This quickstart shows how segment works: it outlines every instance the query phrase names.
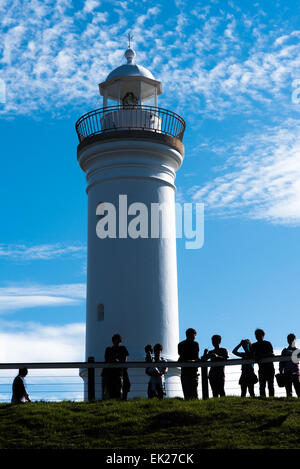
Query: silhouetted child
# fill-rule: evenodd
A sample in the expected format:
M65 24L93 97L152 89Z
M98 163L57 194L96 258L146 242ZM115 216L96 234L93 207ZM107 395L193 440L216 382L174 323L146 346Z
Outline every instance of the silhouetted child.
M259 381L254 371L254 364L242 364L242 371L241 376L239 382L240 387L241 385L241 397L246 397L247 392L247 388L251 397L255 397L254 389L254 385ZM234 349L232 352L235 355L243 359L250 359L254 357L251 351L251 343L249 339L245 339L240 342ZM241 346L244 350L244 352L240 352L238 351Z
M153 349L154 353L154 359L153 361L157 363L161 362L163 366L147 367L146 372L150 377L148 388L148 397L150 398L157 397L162 399L165 393L165 379L164 375L168 372L168 368L165 366L166 361L161 355L163 348L161 344L156 344Z
M275 373L274 362L268 363L259 363L259 378L260 396L265 398L266 394L266 384L268 384L269 396L272 397L274 396L274 379ZM255 329L255 335L257 340L258 341L252 344L251 349L253 356L255 360L274 356L273 347L271 343L264 340L265 332L261 329Z
M209 380L213 395L213 397L221 397L225 396L225 377L224 366L216 366L210 368L209 375ZM206 349L202 358L204 360L209 360L212 362L224 361L229 358L227 349L219 347L222 339L220 335L215 335L211 338L214 349L210 351Z

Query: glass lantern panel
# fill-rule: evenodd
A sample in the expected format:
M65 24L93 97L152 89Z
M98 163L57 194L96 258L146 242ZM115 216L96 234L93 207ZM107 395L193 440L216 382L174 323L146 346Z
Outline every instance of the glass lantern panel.
M107 107L115 106L119 106L117 105L119 104L117 100L114 100L110 98L108 98L107 101Z
M156 87L152 84L147 83L143 81L142 81L140 85L141 94L142 100L144 103L145 104L150 105L149 102L151 100L155 97L156 91Z

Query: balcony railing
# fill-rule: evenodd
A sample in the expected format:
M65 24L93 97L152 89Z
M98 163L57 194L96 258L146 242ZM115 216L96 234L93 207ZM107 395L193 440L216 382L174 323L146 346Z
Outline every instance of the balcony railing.
M98 109L90 112L82 116L76 123L76 131L80 142L84 141L88 137L109 132L124 130L144 130L153 132L157 134L162 134L182 140L185 129L185 121L177 114L171 111L165 109L149 106L114 106Z

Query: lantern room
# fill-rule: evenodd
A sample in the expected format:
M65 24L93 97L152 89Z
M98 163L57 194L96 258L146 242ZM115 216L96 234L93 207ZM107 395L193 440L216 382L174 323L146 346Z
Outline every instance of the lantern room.
M172 138L182 141L185 128L185 122L179 115L169 110L158 107L158 98L162 93L162 86L160 81L156 80L150 71L144 67L135 63L135 51L131 48L130 43L124 55L127 62L110 72L105 81L99 84L100 95L103 99L103 106L82 116L76 123L76 129L80 142L95 135L105 134L106 139L111 134L115 138L115 132L129 131L132 137L132 132L151 132L155 137L165 134Z
M118 67L111 72L103 83L99 84L100 95L103 96L103 107L114 106L118 105L124 108L131 107L139 107L144 104L156 107L158 107L158 97L162 92L161 82L155 80L151 72L144 67L135 63L134 59L136 55L134 49L128 48L124 54L127 61L127 63Z

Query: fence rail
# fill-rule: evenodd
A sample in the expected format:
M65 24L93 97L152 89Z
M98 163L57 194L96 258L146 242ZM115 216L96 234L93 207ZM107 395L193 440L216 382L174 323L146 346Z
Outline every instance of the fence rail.
M26 368L30 370L44 370L57 369L65 370L70 369L77 370L87 370L87 396L90 401L95 400L95 391L96 385L99 385L99 374L95 374L97 369L114 368L143 369L149 367L149 362L143 362L110 363L102 362L95 362L92 356L87 362L53 362L41 363L37 362L33 363L0 363L0 370L13 370L22 368ZM202 399L209 398L208 368L218 367L219 366L226 367L239 366L247 364L253 364L287 362L291 360L291 357L273 356L262 360L244 359L229 359L225 361L212 362L200 360L196 362L189 362L167 361L166 363L169 369L190 368L201 368L201 379ZM43 387L33 392L42 395L50 392L45 390L45 386L56 386L55 392L57 395L63 393L73 395L72 400L83 400L79 396L80 391L82 394L82 382L78 375L69 373L68 375L55 376L47 374L32 375L30 379L38 379L38 382L33 382L28 386ZM11 384L3 383L1 379L12 379L13 377L0 375L0 401L6 401L9 399L3 399L3 395L9 395L12 391L2 391L1 386L11 388ZM226 383L238 383L238 377L235 379L226 379ZM66 382L66 378L78 379L78 382ZM161 363L152 362L150 367L161 366ZM55 382L42 382L42 379L55 379ZM235 376L240 372L236 370L229 372ZM236 389L230 384L228 390ZM57 398L49 398L45 400L60 400ZM69 387L70 385L74 389L66 389L62 386ZM300 349L296 359L300 360ZM64 378L63 382L59 382L58 378ZM143 385L137 381L136 385ZM77 389L79 385L81 389Z
M124 363L111 363L103 362L89 361L87 362L44 362L22 363L0 363L0 369L18 369L22 368L35 369L61 369L90 368L148 368L150 363L137 361L135 362L131 361ZM200 360L199 361L191 362L167 361L168 368L194 367L199 368L203 368L219 366L232 366L246 364L257 364L275 362L286 362L291 360L291 358L286 356L274 356L259 360L249 359L229 359L225 361L212 362ZM161 365L161 363L152 362L151 366ZM300 355L300 350L298 354L298 360Z
M123 130L145 130L177 138L182 141L185 129L185 122L183 118L172 111L166 109L150 106L142 105L140 106L111 106L94 110L86 114L79 118L75 125L76 131L80 142L89 137L107 132L111 132Z

